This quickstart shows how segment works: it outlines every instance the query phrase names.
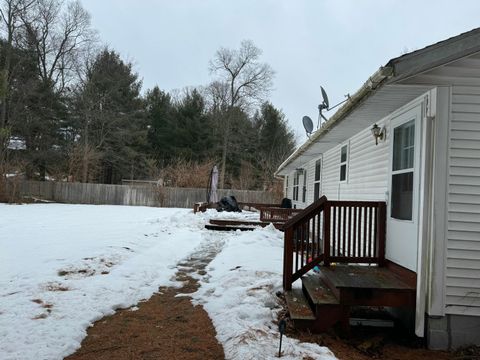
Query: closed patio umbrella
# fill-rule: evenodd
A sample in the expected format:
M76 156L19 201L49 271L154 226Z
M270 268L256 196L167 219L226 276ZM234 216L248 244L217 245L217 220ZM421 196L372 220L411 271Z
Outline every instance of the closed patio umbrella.
M214 203L218 202L217 188L218 186L218 175L219 177L217 165L215 165L212 170L210 178L209 190L207 196L207 202L210 203Z

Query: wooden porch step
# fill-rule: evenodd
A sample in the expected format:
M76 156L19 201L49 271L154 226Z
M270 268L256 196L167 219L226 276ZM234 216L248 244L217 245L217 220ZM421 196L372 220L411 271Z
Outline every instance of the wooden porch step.
M388 268L356 265L338 265L329 267L323 266L320 269L320 276L325 284L329 287L339 300L341 305L348 306L374 306L411 307L415 306L416 291L415 287L402 280Z
M315 316L302 290L298 289L293 289L293 290L285 292L285 297L290 315L290 318L295 322L297 320L303 321L315 321Z
M214 225L229 226L256 226L265 227L271 224L269 222L253 221L236 220L230 219L210 219L209 223ZM274 223L272 224L278 229L280 229L283 225L284 224Z
M348 327L349 308L341 305L339 300L334 293L321 279L318 275L311 275L302 277L302 290L315 316L315 321L313 321L309 327L310 330L314 332L323 332L337 325L341 326L343 330L347 331Z
M304 290L308 295L313 305L336 305L340 304L339 300L335 295L333 291L323 282L319 276L312 275L302 277L302 283Z
M321 267L321 275L325 278L336 288L365 288L386 289L409 290L415 290L415 287L410 285L403 281L391 271L384 267L369 266L337 265L339 266Z
M207 224L206 223L205 228L209 230L220 231L234 231L238 230L243 231L251 231L255 230L255 227L240 226L236 226L230 225L231 226L223 225L217 225L211 224Z

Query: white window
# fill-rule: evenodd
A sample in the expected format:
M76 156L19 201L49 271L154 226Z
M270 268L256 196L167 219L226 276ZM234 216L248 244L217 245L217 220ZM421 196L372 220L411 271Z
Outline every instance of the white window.
M413 120L399 126L394 129L393 149L392 178L391 214L391 217L401 220L412 220L413 216L413 190L415 142L415 121Z
M302 202L306 202L307 183L307 173L306 169L303 173L303 185L302 198Z
M314 186L314 201L318 200L320 197L320 185L321 165L321 160L317 160L315 163L315 167Z
M299 189L299 172L297 171L294 176L293 189L293 199L294 201L298 201Z
M348 145L344 145L341 149L340 164L340 181L342 182L347 180L348 162L349 155L348 152Z
M289 180L289 176L286 176L285 185L285 196L288 197L288 192Z

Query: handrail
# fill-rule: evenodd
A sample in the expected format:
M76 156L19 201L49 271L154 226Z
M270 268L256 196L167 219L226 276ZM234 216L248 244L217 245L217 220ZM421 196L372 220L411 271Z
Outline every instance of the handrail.
M350 263L375 263L382 267L385 261L386 202L370 201L329 201L324 195L301 212L290 219L283 226L284 234L284 274L283 283L286 290L291 289L292 283L321 262L328 267L331 262Z
M297 214L287 221L283 226L283 230L286 230L304 219L306 219L316 212L320 209L322 209L324 205L328 200L326 196L323 196L317 200L310 205L301 212Z

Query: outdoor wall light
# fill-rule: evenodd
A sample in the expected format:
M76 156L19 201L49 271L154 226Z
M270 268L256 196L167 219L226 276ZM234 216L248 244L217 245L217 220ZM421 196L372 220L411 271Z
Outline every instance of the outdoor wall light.
M372 128L371 131L373 136L375 140L376 145L378 145L378 139L383 140L385 136L385 129L383 128L381 128L375 123Z

